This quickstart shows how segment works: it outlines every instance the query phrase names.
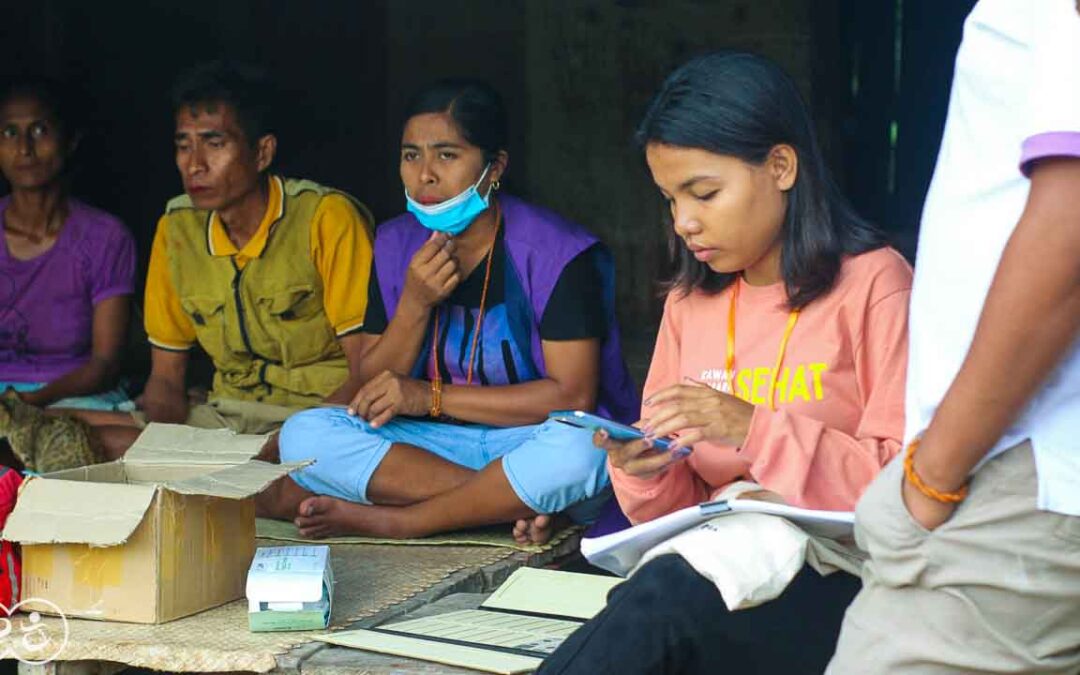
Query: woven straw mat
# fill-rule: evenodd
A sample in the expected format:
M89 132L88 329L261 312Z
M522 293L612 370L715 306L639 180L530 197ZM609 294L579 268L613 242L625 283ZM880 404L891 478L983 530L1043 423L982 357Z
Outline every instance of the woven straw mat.
M300 644L311 641L309 636L323 631L306 632L253 633L248 630L247 601L241 600L185 618L157 625L71 620L68 644L58 658L65 660L94 660L118 662L133 666L176 672L268 671L275 667L277 656ZM493 564L513 553L510 549L486 547L431 547L419 555L413 547L374 545L370 546L331 546L331 562L335 579L331 627L339 628L391 606L433 586L456 571ZM272 541L259 540L258 545L278 545ZM46 623L58 624L60 619L46 618Z
M531 553L540 553L553 548L567 538L581 530L580 526L570 525L556 532L546 544L540 545L531 544L527 545L518 544L513 538L510 524L500 524L493 526L440 534L418 539L405 539L399 540L357 536L334 537L321 540L317 543L338 544L379 544L405 546L423 545L428 546L478 546L501 547ZM257 534L259 538L293 542L313 543L312 540L301 537L294 523L283 521L259 518L256 522L257 526Z

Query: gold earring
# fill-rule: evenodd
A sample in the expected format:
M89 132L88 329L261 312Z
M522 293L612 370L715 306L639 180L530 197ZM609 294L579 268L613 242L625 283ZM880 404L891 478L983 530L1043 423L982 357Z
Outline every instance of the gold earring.
M501 187L501 183L498 179L494 179L491 184L491 189L494 191L498 191Z

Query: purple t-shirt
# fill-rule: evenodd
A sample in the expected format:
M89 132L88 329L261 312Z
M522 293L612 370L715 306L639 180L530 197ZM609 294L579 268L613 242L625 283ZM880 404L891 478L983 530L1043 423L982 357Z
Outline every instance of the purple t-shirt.
M132 237L118 218L71 198L69 215L54 247L32 260L18 260L9 254L4 238L0 235L0 381L23 382L49 382L84 364L91 354L93 306L105 299L134 292L135 245ZM0 202L0 224L10 199L5 196Z

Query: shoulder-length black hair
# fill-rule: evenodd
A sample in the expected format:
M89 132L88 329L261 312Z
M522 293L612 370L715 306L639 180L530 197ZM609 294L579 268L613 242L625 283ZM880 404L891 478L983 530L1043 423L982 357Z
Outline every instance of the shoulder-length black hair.
M432 84L416 94L407 106L402 127L414 116L429 113L446 113L452 118L466 141L482 150L486 161L490 162L502 151L507 150L507 114L502 98L496 89L484 81L473 79L458 78L441 80Z
M807 109L793 81L777 65L760 56L744 53L715 53L693 59L672 73L652 100L635 136L640 147L653 143L700 149L761 165L776 144L792 145L798 157L797 179L789 192L782 232L781 269L790 308L802 308L832 288L844 256L865 252L886 245L883 234L858 216L836 188L823 161ZM668 290L719 292L735 280L735 273L718 274L694 258L671 229L669 243L676 269Z

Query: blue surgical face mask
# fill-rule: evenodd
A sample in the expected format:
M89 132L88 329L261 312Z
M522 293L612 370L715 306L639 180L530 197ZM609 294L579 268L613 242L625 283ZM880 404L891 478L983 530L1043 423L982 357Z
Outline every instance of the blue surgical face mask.
M428 205L421 204L412 199L407 190L405 191L407 210L414 215L425 228L455 236L461 233L472 223L475 218L488 208L491 191L490 186L485 196L481 197L478 191L478 186L484 179L491 167L488 163L477 182L461 193L438 204Z

